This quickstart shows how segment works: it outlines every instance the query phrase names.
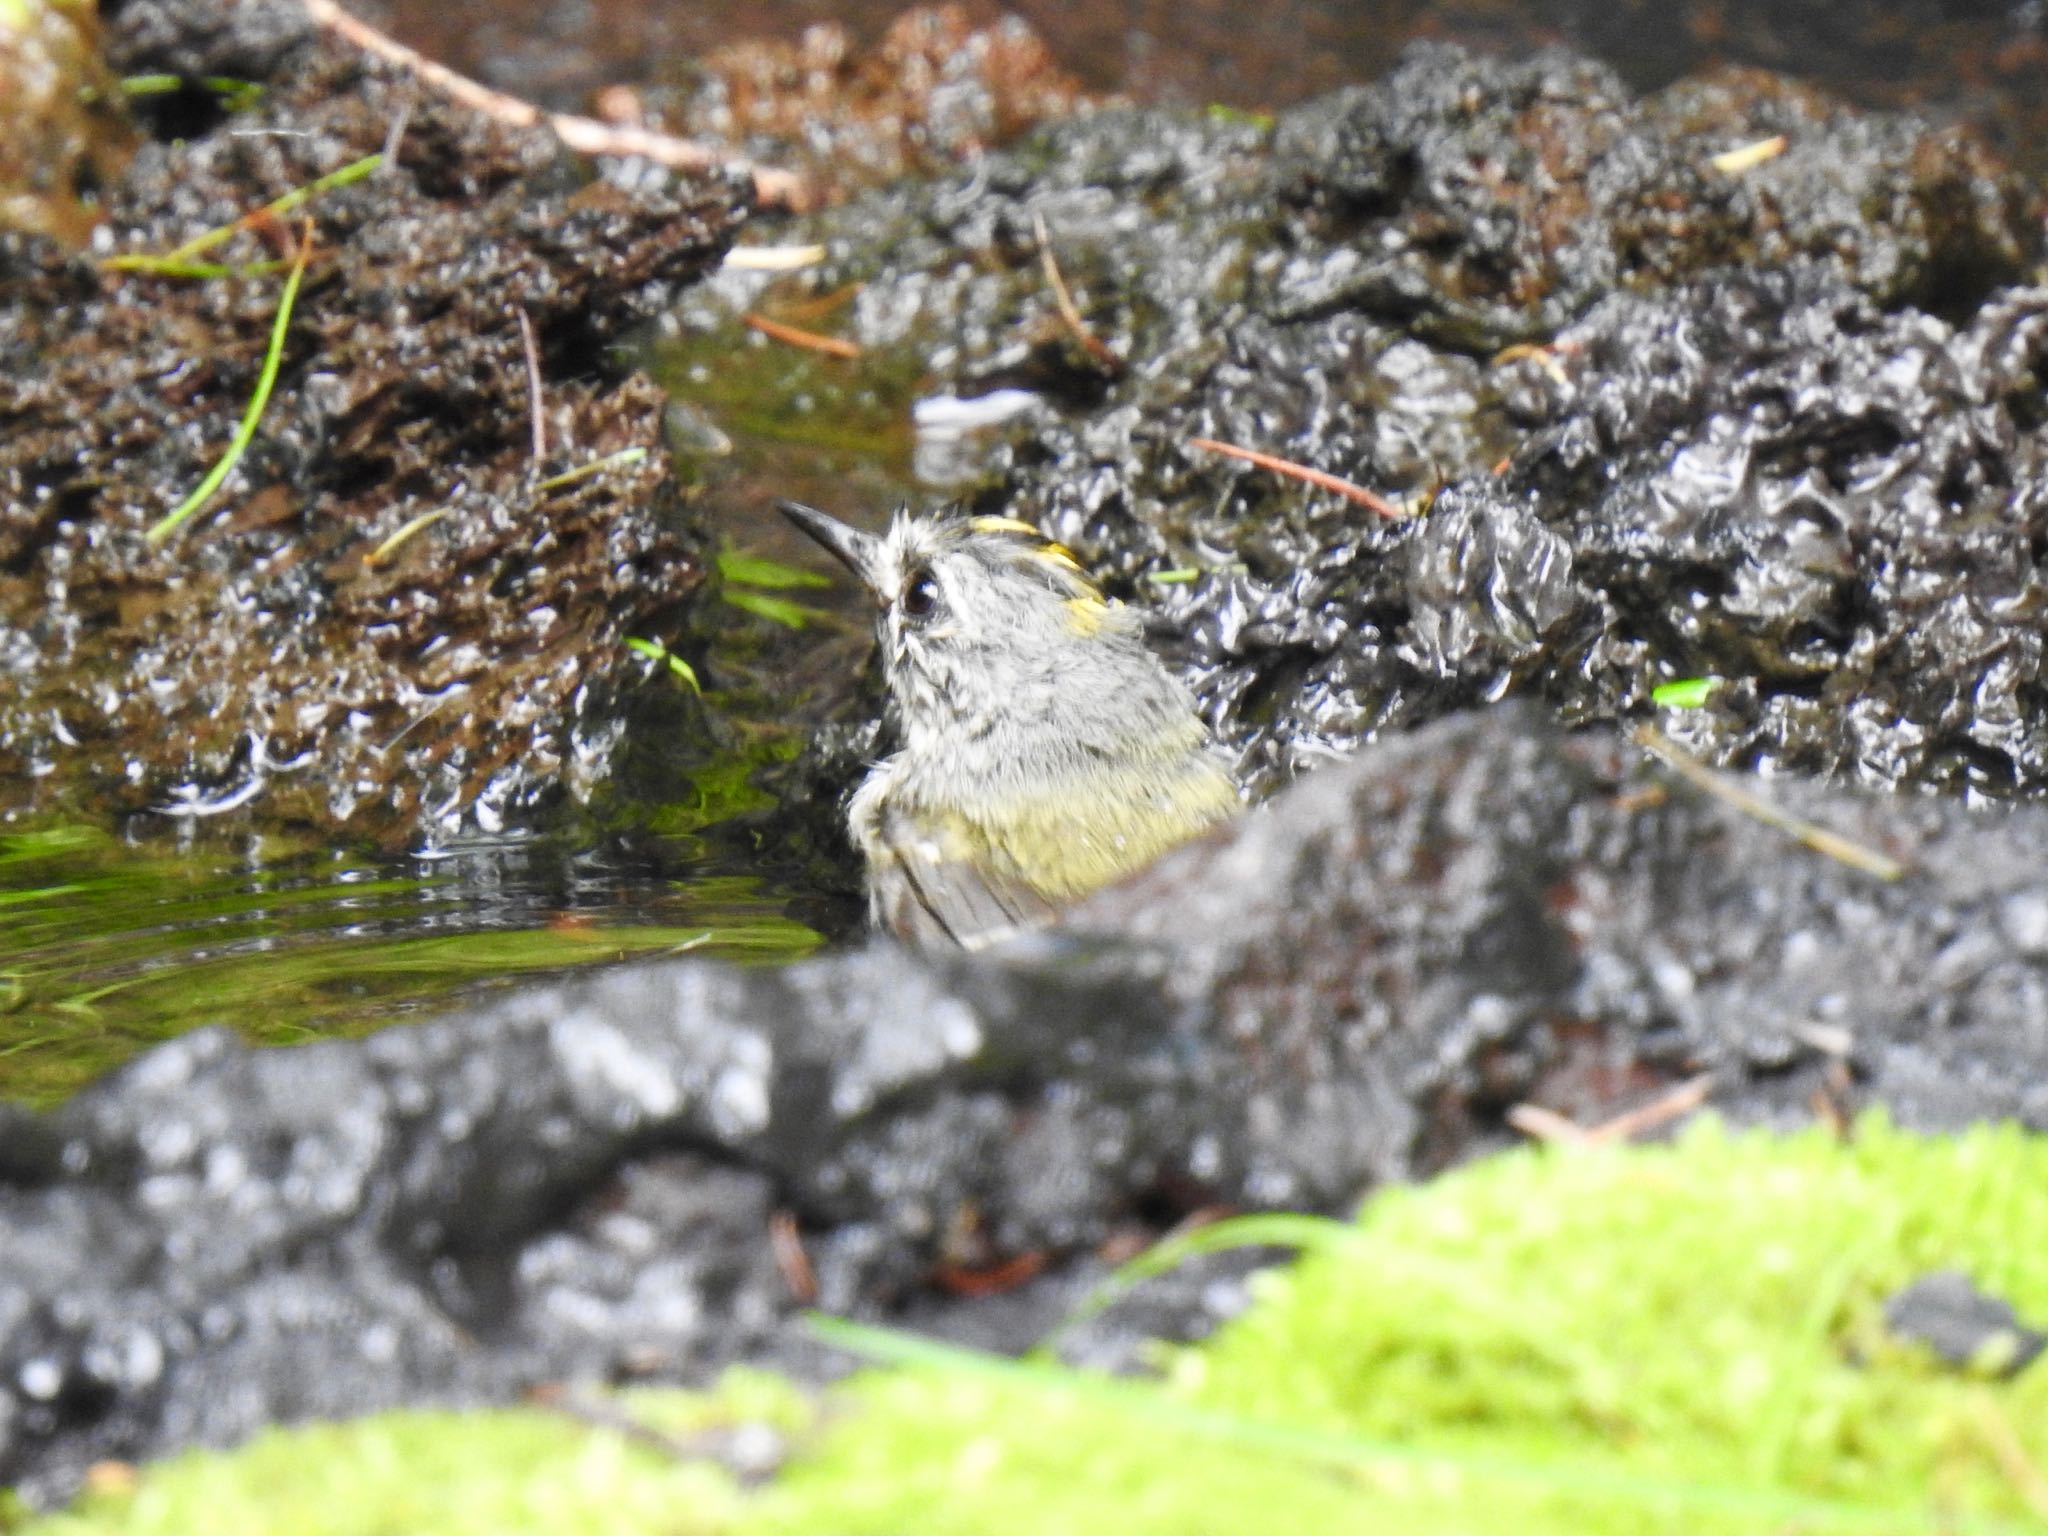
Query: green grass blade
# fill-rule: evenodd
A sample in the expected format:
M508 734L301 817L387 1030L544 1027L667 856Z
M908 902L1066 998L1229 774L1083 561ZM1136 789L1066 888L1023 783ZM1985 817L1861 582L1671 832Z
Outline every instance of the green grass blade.
M380 152L362 158L285 193L253 213L200 234L162 255L130 254L109 257L100 264L105 270L142 272L166 275L189 275L180 269L189 268L196 257L229 239L239 231L267 218L282 217L321 193L362 180L381 167L385 156Z
M309 222L283 290L256 388L227 451L202 481L172 512L148 529L145 538L152 544L158 544L204 506L229 476L253 438L279 373L287 331L312 244Z

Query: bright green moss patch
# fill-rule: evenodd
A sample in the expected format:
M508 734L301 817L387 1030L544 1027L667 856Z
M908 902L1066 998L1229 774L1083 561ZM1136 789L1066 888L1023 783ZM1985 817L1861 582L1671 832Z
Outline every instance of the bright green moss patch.
M1071 1536L1366 1530L1402 1536L1508 1531L1521 1535L2048 1531L2048 1361L2005 1383L1945 1369L1883 1337L1882 1300L1932 1269L1959 1269L2036 1325L2048 1320L2048 1140L1998 1128L1951 1139L1914 1139L1873 1118L1845 1146L1818 1131L1783 1140L1697 1127L1672 1148L1527 1151L1374 1200L1357 1228L1303 1226L1314 1251L1263 1280L1255 1307L1206 1347L1164 1353L1161 1382L1123 1383L882 1340L912 1365L870 1371L838 1395L776 1483L749 1495L713 1472L676 1465L569 1423L534 1427L523 1416L403 1418L405 1436L361 1426L270 1437L240 1458L189 1458L146 1474L140 1495L32 1528L37 1536L196 1530L666 1532ZM668 1395L626 1397L637 1413L735 1412ZM300 1518L300 1504L354 1503L362 1521L351 1526ZM755 1380L763 1411L796 1412ZM222 1517L268 1508L261 1527ZM585 1496L609 1477L609 1499Z
M735 1531L745 1496L730 1475L709 1462L681 1460L616 1429L593 1427L563 1412L534 1408L483 1413L401 1412L349 1423L269 1431L234 1455L190 1454L149 1469L132 1492L87 1494L74 1511L29 1525L35 1536L290 1536L627 1536L720 1536ZM680 1439L746 1421L791 1430L811 1415L796 1390L756 1374L735 1372L716 1394L642 1393L629 1399L637 1417Z

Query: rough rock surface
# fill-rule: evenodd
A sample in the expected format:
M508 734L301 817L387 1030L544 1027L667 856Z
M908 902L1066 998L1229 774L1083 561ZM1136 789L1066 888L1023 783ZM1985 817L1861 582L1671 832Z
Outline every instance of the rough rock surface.
M1007 952L935 965L883 945L764 973L686 961L618 970L365 1041L256 1052L209 1032L160 1048L48 1114L0 1118L0 1477L44 1498L70 1487L90 1460L232 1441L268 1421L403 1402L504 1400L545 1379L695 1374L729 1359L806 1357L768 1232L776 1211L797 1217L825 1306L1012 1344L1050 1322L1089 1255L1120 1233L1214 1203L1339 1209L1374 1182L1418 1174L1500 1140L1502 1108L1527 1097L1588 1118L1677 1078L1711 1071L1716 1105L1743 1122L1804 1118L1816 1093L1843 1110L1882 1101L1910 1124L1940 1128L1988 1114L2048 1125L2048 809L1887 800L1782 784L1783 802L1909 867L1886 884L1651 770L1610 735L1563 736L1528 707L1447 720L1312 776L1273 803ZM1050 1260L1052 1279L988 1302L949 1296L1021 1257ZM1170 1322L1200 1326L1192 1297Z
M1683 725L1687 744L1713 761L2004 796L2048 787L2041 665L2042 464L2048 441L2041 191L1967 136L1906 116L1856 115L1782 78L1726 72L1636 100L1605 67L1555 52L1509 63L1418 45L1388 79L1306 105L1273 123L1109 110L1054 127L950 180L888 188L790 226L789 236L831 244L823 267L747 290L769 312L852 292L832 323L882 369L916 366L931 397L1026 389L1040 399L962 493L977 506L1039 521L1161 619L1217 723L1262 791L1361 741L1514 692L1542 695L1575 720L1640 717L1660 681L1712 674L1726 685ZM1194 445L1199 436L1280 455L1402 499L1418 514L1397 521ZM1038 249L1042 227L1087 325L1122 361L1109 367L1062 322ZM687 297L686 316L710 324L731 284ZM1747 144L1763 157L1724 168L1715 157Z

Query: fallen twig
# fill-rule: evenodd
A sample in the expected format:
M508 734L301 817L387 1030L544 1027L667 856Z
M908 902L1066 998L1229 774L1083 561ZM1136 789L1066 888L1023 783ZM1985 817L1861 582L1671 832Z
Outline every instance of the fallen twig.
M760 201L781 206L800 207L808 198L803 182L793 172L729 160L710 147L648 129L606 123L572 114L548 113L530 103L482 85L426 57L350 14L332 0L303 0L308 14L316 23L363 50L411 70L426 84L465 106L512 126L547 125L570 149L596 156L636 156L679 170L735 169L750 174Z
M522 305L515 310L520 331L527 372L531 435L531 461L537 474L547 455L547 441L541 366L536 338L531 318Z
M2025 1446L1996 1401L1980 1391L1971 1402L1971 1416L1980 1437L2004 1476L2033 1514L2048 1521L2048 1477L2030 1460Z
M1632 739L1698 788L1761 823L1781 831L1808 848L1882 880L1895 881L1907 874L1907 867L1899 861L1784 810L1708 768L1652 726L1641 725L1632 734Z
M1070 293L1053 252L1047 227L1042 216L1034 210L1032 218L1043 271L1054 295L1056 304L1063 321L1085 350L1112 374L1121 373L1125 365L1123 359L1087 326Z
M724 269L775 272L798 270L824 261L828 253L823 244L793 246L735 246L729 249L722 261Z
M815 1272L806 1252L796 1218L789 1210L778 1210L771 1216L769 1227L771 1248L778 1268L793 1300L799 1305L808 1306L816 1301L818 1293Z
M748 310L740 315L742 323L760 333L787 344L850 360L861 356L861 349L858 344L847 339L827 336L772 320Z
M1788 136L1779 134L1745 144L1709 157L1709 164L1716 170L1724 174L1735 175L1756 167L1784 153L1788 146Z
M1509 1125L1538 1140L1576 1145L1597 1145L1629 1140L1693 1111L1708 1099L1714 1084L1713 1074L1705 1073L1688 1080L1647 1103L1592 1127L1584 1127L1556 1112L1535 1104L1518 1104L1509 1109L1505 1117Z
M1389 519L1403 519L1409 515L1406 511L1378 494L1327 472L1261 452L1202 437L1190 437L1189 445L1233 457L1336 493Z

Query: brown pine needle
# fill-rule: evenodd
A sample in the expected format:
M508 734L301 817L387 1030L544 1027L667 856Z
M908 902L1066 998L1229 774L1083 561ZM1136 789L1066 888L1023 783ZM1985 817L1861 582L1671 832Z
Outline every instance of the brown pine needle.
M787 1210L778 1210L771 1216L769 1230L771 1249L776 1263L792 1298L798 1305L809 1306L817 1300L818 1288L814 1269L806 1252L795 1215Z
M862 355L860 346L848 339L826 336L772 320L748 310L740 316L742 323L754 330L783 343L845 359L857 359Z
M531 435L531 461L537 473L547 455L547 441L541 368L536 337L530 316L522 305L515 311L520 331L526 365L529 399Z
M1645 1104L1591 1127L1583 1127L1565 1116L1536 1104L1524 1103L1511 1107L1505 1117L1510 1126L1537 1140L1575 1145L1595 1145L1626 1141L1691 1112L1707 1100L1714 1085L1713 1073L1705 1073L1688 1080Z
M637 156L677 170L703 170L726 166L750 173L762 203L790 207L802 206L809 196L803 182L792 172L729 160L712 148L655 131L566 114L548 113L532 104L484 86L424 56L350 14L333 0L302 0L312 21L362 50L411 70L423 83L463 105L512 126L546 125L570 148L593 156Z
M1261 468L1297 479L1335 493L1369 509L1388 519L1403 519L1409 515L1405 510L1372 491L1330 473L1264 453L1203 437L1190 437L1189 445L1243 460Z
M1053 292L1056 304L1063 321L1085 350L1110 373L1122 373L1124 360L1087 326L1072 297L1053 252L1047 227L1042 216L1034 210L1033 225L1044 275Z
M1907 873L1907 867L1898 860L1779 808L1691 756L1655 728L1644 724L1632 732L1632 739L1696 787L1759 822L1782 832L1814 851L1887 882L1898 880Z

